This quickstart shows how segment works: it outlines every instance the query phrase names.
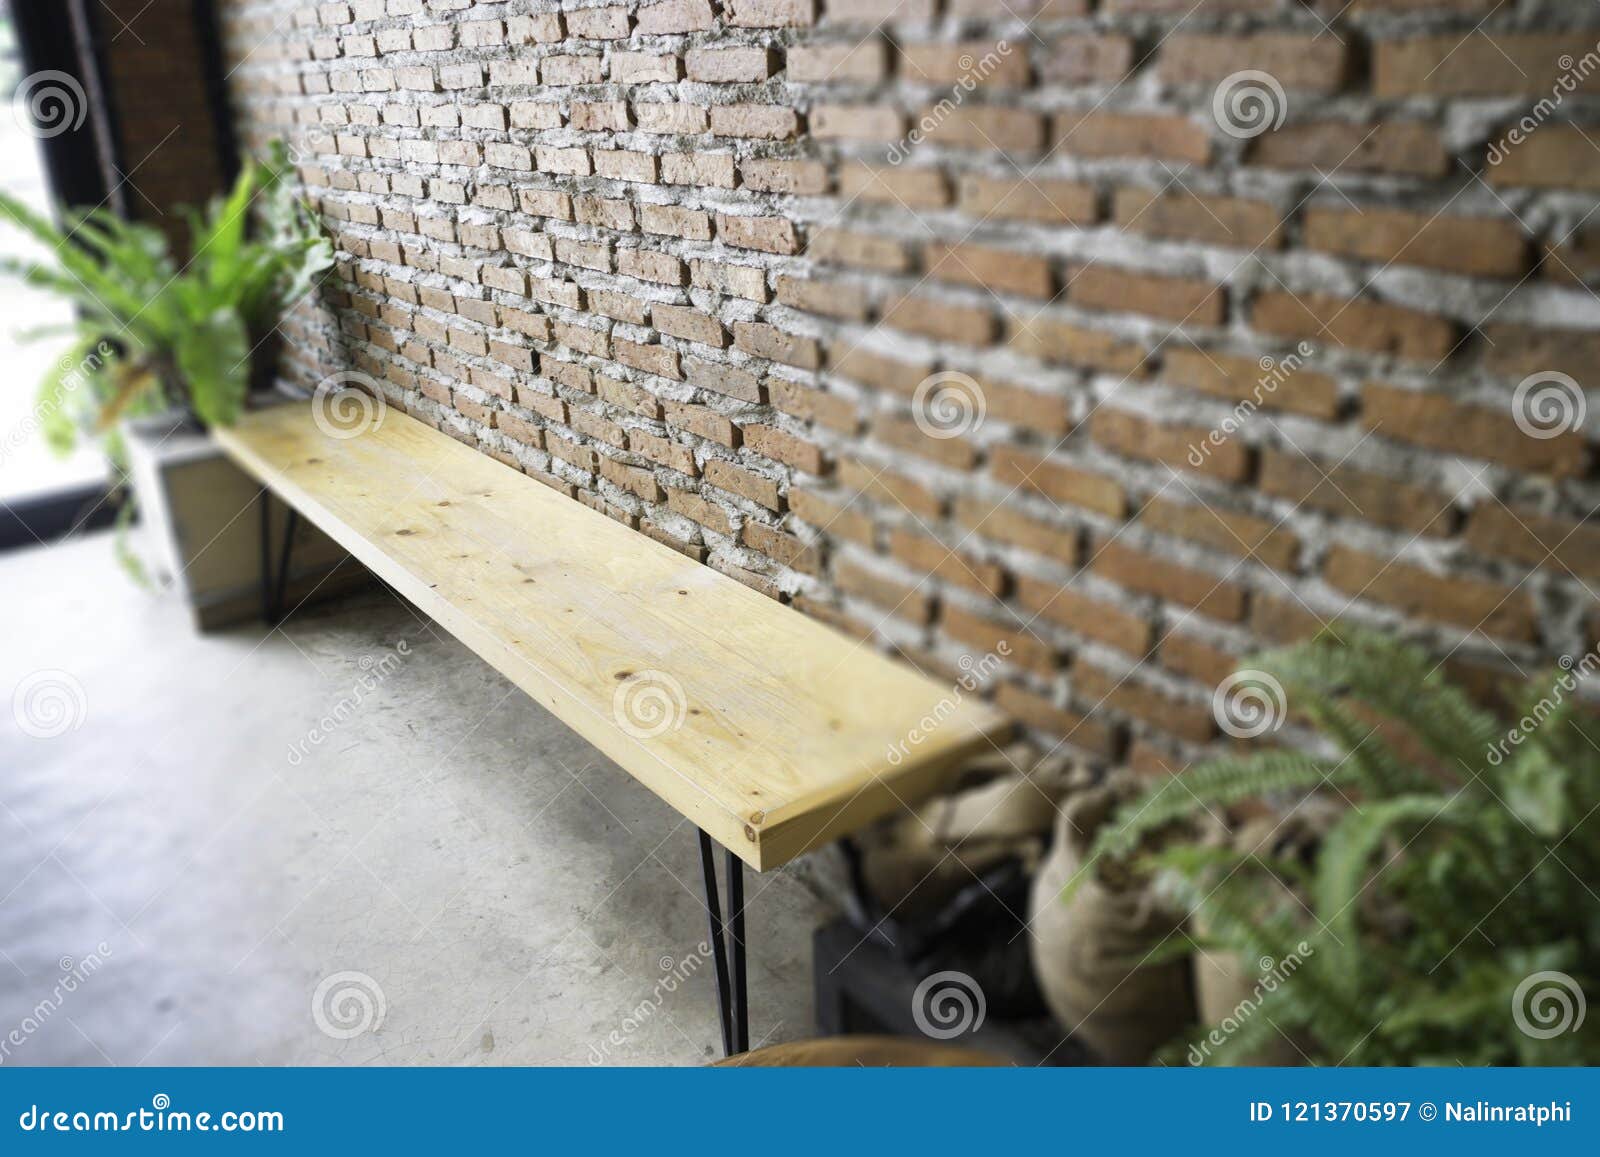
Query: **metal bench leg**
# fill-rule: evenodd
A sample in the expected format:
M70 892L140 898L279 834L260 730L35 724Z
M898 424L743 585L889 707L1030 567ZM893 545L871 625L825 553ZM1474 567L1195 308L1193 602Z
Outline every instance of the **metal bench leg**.
M699 842L705 901L717 987L717 1002L724 1056L732 1056L749 1048L743 876L743 863L731 852L726 852L726 863L729 921L724 923L715 866L715 845L707 833L699 831Z
M298 520L298 511L292 506L288 507L278 558L277 573L273 573L273 554L271 540L271 506L270 493L264 486L259 492L260 582L262 617L269 626L276 626L282 618L294 538Z

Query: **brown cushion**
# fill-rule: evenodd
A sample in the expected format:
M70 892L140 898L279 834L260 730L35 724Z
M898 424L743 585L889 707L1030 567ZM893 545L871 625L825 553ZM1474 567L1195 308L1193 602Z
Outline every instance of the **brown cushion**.
M992 1067L1011 1065L1009 1060L987 1052L933 1043L912 1038L860 1035L800 1041L769 1046L715 1062L716 1067Z

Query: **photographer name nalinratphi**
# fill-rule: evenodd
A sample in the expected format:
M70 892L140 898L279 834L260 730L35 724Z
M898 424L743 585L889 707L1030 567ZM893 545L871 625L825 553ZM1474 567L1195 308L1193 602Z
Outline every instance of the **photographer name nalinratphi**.
M1477 1123L1510 1123L1533 1124L1537 1127L1549 1124L1572 1122L1572 1103L1527 1104L1509 1105L1479 1101L1474 1103L1444 1102L1442 1120L1446 1122Z

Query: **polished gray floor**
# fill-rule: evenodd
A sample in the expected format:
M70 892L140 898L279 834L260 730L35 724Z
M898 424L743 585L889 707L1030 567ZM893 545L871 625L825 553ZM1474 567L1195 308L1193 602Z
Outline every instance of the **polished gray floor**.
M296 615L278 631L254 625L200 637L172 596L140 591L112 564L109 540L98 538L0 556L0 1064L700 1064L718 1055L693 828L424 618L378 590ZM752 1040L783 1041L811 1033L809 934L826 913L793 872L751 878Z

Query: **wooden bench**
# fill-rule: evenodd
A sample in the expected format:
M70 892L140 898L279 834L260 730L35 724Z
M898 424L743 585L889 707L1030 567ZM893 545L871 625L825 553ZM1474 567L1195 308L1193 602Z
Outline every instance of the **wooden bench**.
M698 827L725 1052L748 1048L742 863L766 871L939 790L964 759L1002 739L1008 724L991 706L927 678L569 498L393 408L353 437L317 421L312 403L291 403L249 412L233 427L215 431L216 441L260 485L264 611L277 618L294 526L286 526L274 573L269 491L317 527L469 648ZM727 907L719 899L712 840L727 850Z

